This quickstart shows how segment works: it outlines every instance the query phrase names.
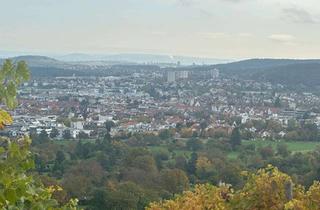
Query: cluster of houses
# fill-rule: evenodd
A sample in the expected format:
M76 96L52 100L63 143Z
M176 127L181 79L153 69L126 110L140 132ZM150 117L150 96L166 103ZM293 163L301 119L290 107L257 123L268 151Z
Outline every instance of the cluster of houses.
M157 132L164 129L176 128L178 124L186 125L189 121L199 125L205 118L208 122L208 128L231 128L255 120L272 120L277 122L284 128L286 127L291 119L298 120L308 120L320 126L320 116L316 109L320 101L319 97L311 93L296 93L292 92L281 85L273 85L269 83L259 83L255 81L248 81L220 76L216 73L208 78L192 78L193 74L183 73L188 76L185 80L177 81L173 80L167 81L167 72L159 72L142 71L132 74L128 74L106 77L80 77L38 78L25 84L19 91L19 106L13 111L14 123L6 132L10 135L15 136L24 134L33 130L40 134L44 129L49 135L54 128L58 130L57 139L63 138L64 130L70 131L72 137L76 138L82 132L93 138L97 135L97 130L102 129L106 121L113 121L116 125L112 128L111 135L123 132ZM260 131L253 126L245 129L262 137L267 137L272 135L271 131L266 130ZM285 128L276 135L283 136L287 134ZM225 120L226 117L230 119L236 118L241 120Z

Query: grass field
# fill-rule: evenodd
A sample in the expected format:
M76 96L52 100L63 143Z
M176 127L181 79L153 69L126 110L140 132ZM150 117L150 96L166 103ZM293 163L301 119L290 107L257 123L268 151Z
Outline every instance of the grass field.
M283 144L287 145L288 150L292 152L308 152L313 150L320 146L320 142L313 142L293 141L281 141L259 140L252 140L250 141L242 141L242 145L249 145L253 144L257 147L256 148L260 147L271 146L275 151L279 144ZM165 151L169 152L167 146L163 145L159 146L152 146L147 148L153 153L156 153L161 151ZM178 156L190 157L191 153L191 151L185 150L174 150L174 153ZM228 158L235 159L239 156L239 152L231 152L227 154Z
M320 146L320 142L314 142L292 141L276 141L264 140L256 139L258 140L242 141L242 145L249 145L254 144L257 148L259 147L272 146L273 149L276 149L279 144L283 144L287 145L288 150L292 152L308 152L313 150ZM153 153L166 152L170 153L167 145L160 145L158 146L149 146L148 149ZM173 150L175 156L183 156L187 158L191 156L192 151L190 151L180 148L182 149L177 149ZM227 154L228 158L235 159L239 156L239 152L230 152ZM66 145L72 142L72 140L57 140L59 141L54 141L58 144L62 145ZM82 142L89 142L94 143L94 140L90 139L84 139L86 140L82 140Z
M164 145L162 146L149 146L148 149L153 153L161 152L161 151L165 152L169 152L168 147ZM177 157L178 156L190 157L190 156L192 152L187 150L175 150L173 151Z
M266 141L260 140L256 140L252 141L243 141L242 144L245 145L255 144L256 146L257 147L272 146L275 150L278 144L283 144L287 145L288 149L293 152L306 152L311 151L320 146L320 143L318 142L312 142L294 141L284 141L278 142L274 141L270 141L264 140Z
M281 141L281 142L265 140L254 140L252 141L242 141L242 145L249 145L253 144L257 147L255 148L261 147L270 146L274 149L276 149L279 144L283 144L287 145L288 150L292 152L307 152L312 151L318 147L320 146L320 143L318 142L312 142L292 141ZM231 159L235 159L238 157L239 153L237 152L231 152L226 156Z
M73 142L77 142L78 140L71 139L69 140L57 140L53 141L57 144L62 145L67 145ZM84 143L90 142L88 143L93 143L96 141L93 139L84 139L80 141Z

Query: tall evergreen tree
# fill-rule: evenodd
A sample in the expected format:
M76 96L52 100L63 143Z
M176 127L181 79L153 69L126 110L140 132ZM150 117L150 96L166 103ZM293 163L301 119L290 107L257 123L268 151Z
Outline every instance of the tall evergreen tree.
M239 127L235 127L237 128L234 128L231 134L230 141L231 144L233 148L237 147L237 146L241 145L241 136Z

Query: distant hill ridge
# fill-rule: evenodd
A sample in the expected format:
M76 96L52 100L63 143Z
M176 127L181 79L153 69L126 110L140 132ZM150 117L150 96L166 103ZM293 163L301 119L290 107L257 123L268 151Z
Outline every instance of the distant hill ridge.
M320 59L249 59L240 61L222 64L210 65L201 65L180 67L180 69L196 70L206 70L214 68L218 68L222 74L233 76L236 76L259 81L267 81L275 83L294 85L302 84L308 86L320 86ZM27 62L31 69L33 76L48 76L52 75L57 76L64 76L72 74L81 75L96 75L105 75L109 70L113 68L114 72L118 71L119 67L111 67L115 64L122 64L101 61L101 62L86 61L78 62L72 62L62 61L51 57L32 55L13 57L11 59L15 61L24 60ZM107 67L97 70L90 68L90 65L98 65L96 64L105 65ZM135 63L123 63L122 68L125 68L126 65L131 66ZM4 61L0 59L1 64Z
M250 59L248 60L240 61L227 64L221 64L213 66L219 69L224 73L228 75L237 75L237 76L254 80L265 81L276 83L291 85L298 85L300 84L308 86L320 86L320 59L308 59L304 60L292 59Z
M45 56L31 55L23 55L25 56L10 57L9 59L13 60L14 62L21 61L26 61L30 67L36 66L39 67L46 66L50 67L57 66L61 66L68 65L68 63L49 57ZM1 63L2 63L4 59L0 59Z
M239 73L249 73L253 71L257 71L260 69L264 70L270 68L299 64L318 63L320 63L320 59L269 59L247 59L249 60L244 60L225 64L221 64L215 65L216 67L226 71L226 72L230 72L234 73L236 71L245 70Z

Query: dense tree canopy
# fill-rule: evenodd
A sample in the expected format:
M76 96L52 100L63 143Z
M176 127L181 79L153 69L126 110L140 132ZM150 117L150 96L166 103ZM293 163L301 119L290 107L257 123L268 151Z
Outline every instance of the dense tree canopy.
M306 191L302 186L293 184L291 178L286 174L281 172L276 168L269 165L266 169L262 169L255 173L250 174L246 173L243 173L247 180L243 188L239 190L233 190L230 185L222 184L218 187L209 184L201 185L197 185L193 191L187 191L174 199L161 202L151 203L147 210L158 210L165 209L176 210L180 209L191 210L197 209L224 210L230 210L237 209L242 210L246 209L251 210L257 209L264 210L293 210L297 209L306 210L314 210L319 209L320 203L320 183L316 182Z

